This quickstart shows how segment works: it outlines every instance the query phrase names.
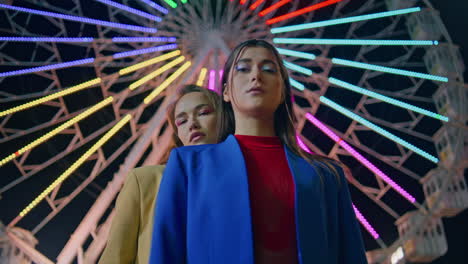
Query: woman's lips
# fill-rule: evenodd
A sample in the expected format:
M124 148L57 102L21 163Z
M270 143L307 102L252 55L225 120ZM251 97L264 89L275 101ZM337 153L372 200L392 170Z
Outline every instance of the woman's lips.
M190 142L196 142L198 141L204 137L205 137L205 134L201 132L193 132L195 133L191 134L190 138Z

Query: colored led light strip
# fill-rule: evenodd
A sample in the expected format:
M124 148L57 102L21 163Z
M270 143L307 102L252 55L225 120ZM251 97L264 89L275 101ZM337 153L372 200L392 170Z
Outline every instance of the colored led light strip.
M306 113L306 118L338 144L346 150L362 164L388 184L396 191L400 194L406 199L412 203L416 203L416 199L411 195L384 173L373 164L369 161L353 148L345 141L343 140L330 129L325 125L309 113Z
M259 5L265 1L266 0L258 0L252 4L249 8L251 9L249 10L255 10Z
M273 42L277 44L301 44L324 45L366 45L389 46L395 46L406 45L419 46L438 45L439 43L438 41L416 40L366 40L344 39L319 39L297 38L274 38Z
M283 61L286 68L302 73L305 75L309 76L313 74L313 72L309 69L298 65L290 62L284 61Z
M0 73L0 77L4 77L20 75L31 73L40 72L54 69L58 69L70 67L80 65L89 64L94 62L94 58L88 58L84 59L55 64L44 66L37 67L26 69L19 70Z
M341 1L343 0L328 0L323 2L292 12L278 17L277 17L270 19L266 21L266 24L269 25L301 15L322 8L336 3Z
M130 7L113 1L107 0L94 0L107 5L108 5L135 15L149 19L153 21L160 22L162 19L159 17Z
M187 3L187 0L182 0L180 1L184 4Z
M36 198L24 209L20 212L19 216L22 218L23 217L49 194L60 184L69 176L80 166L95 152L100 148L113 136L125 125L130 121L131 115L128 114L123 118L103 136L88 150L77 160L61 175L48 187Z
M205 78L206 78L207 70L206 68L202 68L200 72L199 77L196 84L199 86L203 86Z
M423 157L437 164L439 160L434 156L404 140L389 132L374 124L354 113L348 110L337 104L331 100L321 95L320 101L326 105L332 108L350 118L358 122L371 129L377 133L409 149Z
M119 73L120 75L124 75L135 71L153 64L160 62L176 56L180 55L180 50L176 50L166 54L153 58L125 68L120 70Z
M296 57L313 60L317 59L315 55L310 53L302 52L286 49L280 48L276 48L279 53L283 55L291 56Z
M186 70L190 67L191 63L190 61L187 61L177 70L170 76L166 79L153 91L144 99L144 104L148 104L166 88L177 78Z
M137 88L147 82L166 71L178 64L184 61L185 57L181 56L176 59L168 63L142 78L131 84L129 87L130 90L133 90Z
M308 148L304 142L303 142L298 133L296 133L296 140L298 144L300 147L301 148L306 152L310 154L312 154L312 153Z
M0 117L8 115L17 112L36 106L45 102L50 101L55 99L78 91L83 89L88 88L101 82L101 78L96 78L91 80L72 87L68 88L56 93L48 95L38 99L32 101L0 112Z
M222 68L220 71L219 69L219 76L218 74L219 78L219 81L221 81L224 71Z
M305 88L305 86L301 83L291 78L289 78L290 84L297 89L301 91L303 91Z
M418 12L422 9L418 7L410 8L391 11L377 13L366 15L355 16L346 18L334 19L325 21L309 23L302 24L282 27L272 28L271 31L272 34L282 33L301 30L328 26L355 22L375 19L411 13Z
M44 11L32 9L21 7L13 6L2 4L0 4L0 8L23 12L45 16L49 17L53 17L67 20L85 23L89 24L100 25L109 27L114 28L118 28L133 31L152 33L156 33L158 29L132 25L117 23L106 21L88 18L84 17L74 16Z
M113 55L113 58L118 59L116 58L121 58L125 57L138 55L155 52L162 51L166 50L173 49L177 48L177 44L167 44L169 45L158 46L147 48L129 51L117 53Z
M94 41L94 38L88 37L78 37L74 38L70 37L0 37L0 41L5 42L64 42L68 43L77 42L90 42Z
M419 107L388 97L368 90L351 84L337 79L330 76L329 82L336 85L353 91L362 94L366 95L370 97L378 99L393 105L413 111L442 121L448 122L449 118L445 116L435 113L429 111Z
M49 132L21 148L17 151L11 154L0 161L0 167L17 157L34 148L53 137L67 128L89 116L99 110L110 104L113 100L113 97L109 97L76 116Z
M175 8L178 6L177 3L173 2L175 1L169 0L164 0L164 2L166 2L170 7Z
M292 1L290 0L282 0L278 2L263 10L258 14L262 17L273 11L290 2Z
M112 37L112 42L116 43L125 42L123 43L134 42L176 42L176 38L174 37L114 37L113 39Z
M148 5L161 12L165 14L168 14L168 10L165 8L149 0L141 0L139 1L143 2Z
M209 82L208 89L214 91L215 89L215 80L216 76L215 78L216 71L214 70L210 70L209 77Z
M240 4L243 5L248 1L246 0L240 0Z
M362 214L356 207L353 203L352 205L353 209L359 221L373 238L376 240L377 239L380 237L378 233L375 230L369 223L365 217Z
M388 73L393 74L413 77L425 79L442 82L448 82L448 78L440 76L433 75L404 70L387 67L358 62L341 59L333 58L332 61L335 64L370 70Z

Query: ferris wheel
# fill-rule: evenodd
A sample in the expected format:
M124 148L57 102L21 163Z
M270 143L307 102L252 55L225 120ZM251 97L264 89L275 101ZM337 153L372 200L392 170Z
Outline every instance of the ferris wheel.
M468 114L466 109L467 91L463 78L464 66L457 46L453 43L437 12L427 0L310 0L252 0L91 0L47 1L0 1L0 144L2 151L0 158L0 262L13 263L95 263L104 248L113 214L113 202L131 168L158 163L168 146L171 134L165 119L165 109L177 87L193 82L212 90L218 90L223 64L232 48L241 41L253 38L267 39L275 44L289 71L294 94L298 143L303 149L341 160L349 169L348 178L356 216L361 224L369 263L404 263L408 261L429 262L445 254L448 249L441 218L454 216L468 207L468 190L463 173L468 166L466 124Z

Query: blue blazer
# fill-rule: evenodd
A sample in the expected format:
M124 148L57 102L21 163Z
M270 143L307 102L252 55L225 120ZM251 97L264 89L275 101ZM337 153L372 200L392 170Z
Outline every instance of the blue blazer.
M253 244L247 172L242 153L235 137L231 135L223 142L219 144L183 147L172 151L162 179L156 205L150 259L151 264L254 264ZM342 169L338 167L339 177L334 176L331 171L318 163L313 167L302 158L292 153L289 149L285 148L286 156L294 178L295 188L295 203L296 229L299 264L356 264L367 263L359 226L351 204L349 192ZM320 170L320 177L316 170Z

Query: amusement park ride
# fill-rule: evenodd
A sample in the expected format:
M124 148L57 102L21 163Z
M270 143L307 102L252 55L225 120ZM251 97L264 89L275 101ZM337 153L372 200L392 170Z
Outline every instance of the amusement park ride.
M463 80L464 65L458 48L453 42L438 13L428 0L210 0L80 0L60 1L44 0L4 1L0 2L0 170L0 263L96 263L105 245L113 215L113 204L129 170L138 166L158 163L169 146L171 133L165 118L165 108L176 88L187 83L196 83L209 89L218 90L223 63L234 46L243 40L254 38L266 39L274 43L288 68L295 101L298 143L304 149L340 160L350 168L349 182L356 216L361 224L369 263L401 264L409 262L430 262L445 254L448 249L442 218L455 216L468 207L468 188L463 174L468 166L467 135L467 87Z

